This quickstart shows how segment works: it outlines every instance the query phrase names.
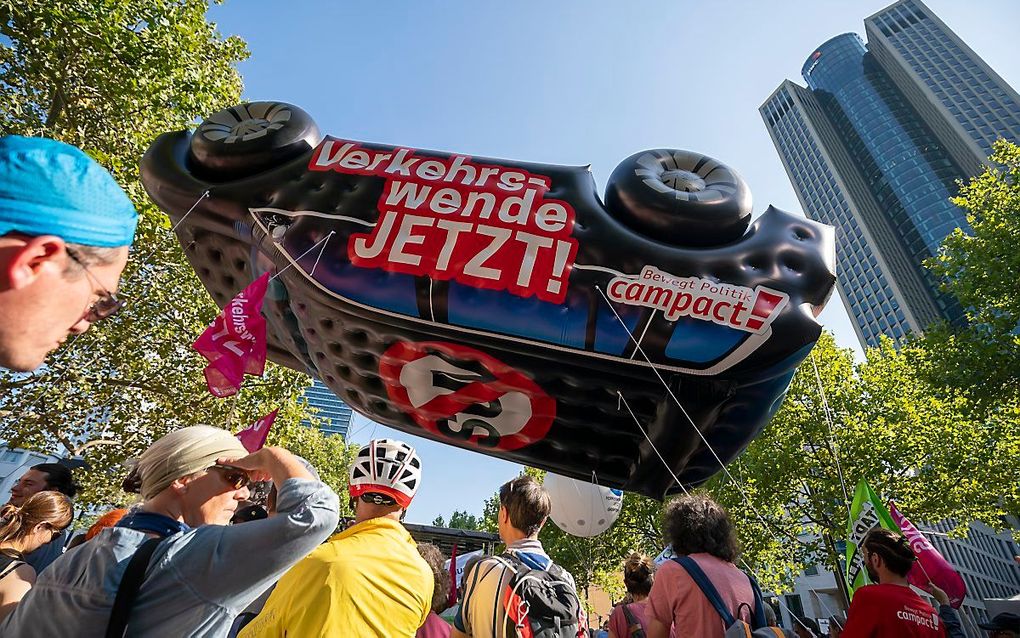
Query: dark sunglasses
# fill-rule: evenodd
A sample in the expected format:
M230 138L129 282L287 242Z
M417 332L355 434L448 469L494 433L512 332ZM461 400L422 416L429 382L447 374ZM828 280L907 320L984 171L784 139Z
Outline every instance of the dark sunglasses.
M67 256L82 268L86 274L102 292L101 297L88 308L85 318L90 324L114 316L125 306L126 302L119 299L105 288L94 274L88 268L80 257L76 255L74 251L66 249Z
M218 471L227 484L236 490L249 486L252 482L247 472L237 467L227 465L217 464L210 468Z

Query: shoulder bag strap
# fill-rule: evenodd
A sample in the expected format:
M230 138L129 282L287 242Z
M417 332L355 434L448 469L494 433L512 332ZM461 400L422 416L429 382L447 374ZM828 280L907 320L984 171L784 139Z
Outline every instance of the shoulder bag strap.
M153 553L163 539L158 537L147 540L137 548L126 569L119 585L105 635L108 638L120 638L124 636L132 607L145 577L145 573Z
M746 574L750 582L754 598L753 623L753 629L763 628L767 626L767 622L764 609L764 602L762 593L758 584L754 576L750 574Z
M735 621L734 617L723 602L717 590L703 571L691 557L687 556L683 556L672 559L683 567L688 573L701 590L723 620L726 627L730 627Z
M17 560L13 560L6 566L0 572L0 579L2 579L19 567L20 565L27 564L23 561Z
M645 638L646 636L643 627L627 604L622 605L623 612L627 621L629 634L633 638Z

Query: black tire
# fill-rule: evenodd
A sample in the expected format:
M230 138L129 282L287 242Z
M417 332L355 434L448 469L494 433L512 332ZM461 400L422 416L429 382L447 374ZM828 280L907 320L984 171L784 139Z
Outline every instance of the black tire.
M292 159L313 149L322 139L319 129L310 115L298 107L282 102L250 102L224 109L205 119L193 134L190 145L192 170L198 175L214 181L223 181L253 175Z
M705 155L688 151L669 149L655 149L638 153L626 159L614 171L607 184L606 205L613 216L635 230L655 240L674 245L692 247L718 246L739 239L747 230L751 214L751 193L745 182L733 169Z

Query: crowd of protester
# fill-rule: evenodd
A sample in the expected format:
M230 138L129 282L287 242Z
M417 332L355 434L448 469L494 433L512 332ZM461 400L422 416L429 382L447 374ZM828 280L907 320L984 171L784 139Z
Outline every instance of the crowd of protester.
M351 525L338 531L339 499L308 463L284 449L268 446L250 454L235 437L219 427L196 425L171 432L148 447L123 485L140 496L133 507L105 512L87 532L67 542L77 487L70 469L58 463L36 464L20 478L0 512L0 636L170 636L447 638L581 637L637 638L755 636L820 636L816 621L795 617L793 629L778 628L774 609L764 602L754 578L738 566L739 548L727 511L705 495L685 495L671 500L664 509L663 532L678 557L657 567L648 556L632 553L622 567L627 595L597 631L590 627L571 574L553 561L538 538L552 510L548 492L529 475L512 479L499 488L498 531L505 550L467 563L458 590L437 547L416 543L401 523L424 478L421 460L411 446L396 440L374 440L360 450L350 470L348 496L355 516ZM137 211L109 173L80 150L46 138L0 137L0 366L21 372L34 369L67 338L116 313L123 304L115 295L137 224ZM860 543L865 566L873 584L857 590L846 618L829 618L830 638L963 637L960 620L944 592L931 585L937 608L916 593L905 579L916 557L901 535L876 527ZM982 627L998 638L1020 636L1019 617L1003 613ZM452 625L438 616L459 598ZM267 487L264 502L254 497L255 486Z

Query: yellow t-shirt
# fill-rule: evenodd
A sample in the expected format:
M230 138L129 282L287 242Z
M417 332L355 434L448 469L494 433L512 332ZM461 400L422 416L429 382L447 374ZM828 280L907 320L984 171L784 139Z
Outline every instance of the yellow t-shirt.
M413 638L417 630L425 621L430 609L435 581L430 568L417 552L416 544L404 527L396 520L374 517L335 535L284 574L259 615L239 633L239 638L299 637L310 638L320 636L362 638Z

